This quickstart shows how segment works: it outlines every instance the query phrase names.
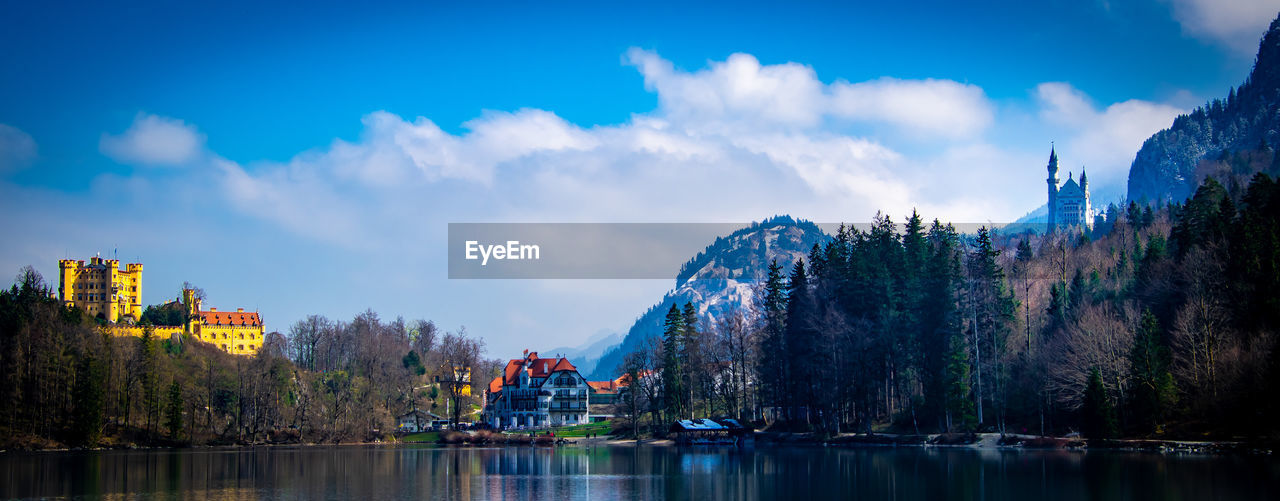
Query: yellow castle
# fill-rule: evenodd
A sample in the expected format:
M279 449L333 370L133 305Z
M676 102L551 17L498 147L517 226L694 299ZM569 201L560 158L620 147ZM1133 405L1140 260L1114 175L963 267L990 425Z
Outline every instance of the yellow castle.
M243 308L239 308L234 312L229 311L221 312L216 308L201 310L202 301L196 297L193 289L183 289L183 304L186 308L188 321L184 327L186 333L190 334L196 339L216 345L229 353L243 355L255 354L262 346L264 335L264 326L258 312L245 312Z
M143 265L139 263L129 263L124 271L119 269L119 259L105 259L94 256L87 266L83 260L59 260L59 298L69 305L78 306L93 316L111 323L124 322L133 323L141 318L141 278Z
M59 260L60 276L58 298L69 306L78 306L96 318L107 321L105 329L115 335L141 336L150 328L155 336L163 338L179 334L212 344L231 354L252 355L261 348L264 336L264 325L258 312L245 312L242 307L234 311L220 311L216 308L203 309L201 300L192 289L183 289L181 301L170 302L168 306L181 306L186 320L182 326L140 326L135 324L142 318L141 285L142 263L131 263L123 270L119 269L119 260L93 257L87 266L83 261Z

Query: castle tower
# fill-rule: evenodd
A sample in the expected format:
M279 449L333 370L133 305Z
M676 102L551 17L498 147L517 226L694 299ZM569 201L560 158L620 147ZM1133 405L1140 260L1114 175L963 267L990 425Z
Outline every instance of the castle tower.
M64 302L69 302L74 304L75 298L73 291L74 285L82 263L75 260L67 259L58 260L59 268L59 276L58 299Z
M1047 207L1048 211L1047 220L1047 228L1049 232L1053 231L1055 227L1057 217L1058 173L1058 159L1054 148L1051 144L1051 153L1047 167L1048 175L1046 181L1048 185L1048 202Z
M1087 227L1091 225L1092 221L1091 220L1093 213L1090 200L1090 196L1088 187L1087 175L1082 165L1082 173L1080 181L1080 187L1083 194L1084 212L1086 220L1085 224Z
M110 323L123 322L132 323L141 319L142 307L140 298L142 265L138 263L127 264L125 269L119 269L120 263L117 259L105 259L94 255L87 266L83 260L59 259L59 277L58 298L66 304L80 308L90 315Z

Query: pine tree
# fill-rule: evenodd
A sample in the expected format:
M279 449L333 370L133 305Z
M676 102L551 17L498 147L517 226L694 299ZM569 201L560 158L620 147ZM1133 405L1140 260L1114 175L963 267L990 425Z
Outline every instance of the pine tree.
M1007 372L1003 362L1007 339L1016 310L1016 302L1007 288L1003 269L997 260L1001 252L993 246L988 229L982 226L978 231L973 250L969 255L968 270L970 283L969 290L969 300L972 316L970 327L972 336L971 347L974 351L975 379L975 394L979 424L985 423L983 403L988 396L997 415L997 423L1003 432L1006 406ZM989 387L984 387L984 375L988 380Z
M786 389L785 400L789 419L793 420L799 417L801 407L808 408L809 403L814 401L809 391L817 378L814 351L822 348L817 345L818 337L814 326L816 311L803 258L797 260L790 275L788 292L784 341L785 364L789 367L784 385ZM806 411L806 420L810 417Z
M663 405L667 412L669 420L677 419L684 414L684 399L685 393L681 384L682 367L680 362L682 346L682 337L684 333L684 323L682 313L673 302L665 318L664 333L662 344L663 354L662 374L663 398Z
M1159 432L1169 410L1176 401L1176 389L1170 370L1170 356L1168 350L1161 341L1161 332L1156 317L1148 310L1143 313L1130 355L1132 387L1130 400L1132 412L1138 433Z
M952 432L958 431L969 432L974 431L978 423L970 386L970 365L969 348L966 344L963 336L957 334L949 336L949 342L946 353L946 412L945 427L947 431Z
M76 442L81 445L91 447L96 446L101 436L104 414L105 392L105 367L95 356L87 356L81 360L76 369L75 387L73 391L75 407L73 430Z
M1030 265L1035 256L1028 240L1024 238L1019 240L1017 247L1015 262L1015 269L1023 290L1023 299L1025 343L1024 357L1029 357L1031 353L1031 343L1032 331L1030 309L1030 296L1032 280Z
M174 380L170 385L165 413L166 413L165 425L169 432L170 439L177 440L183 426L183 418L182 414L183 402L181 387L178 381Z
M704 361L702 356L705 347L700 346L697 311L691 302L686 302L682 309L681 316L682 329L681 338L681 385L687 397L684 401L685 410L691 418L696 409L696 398L702 389L706 376L705 371L701 370Z
M961 313L957 306L960 292L961 268L960 245L957 233L951 225L944 225L934 219L928 234L930 253L922 292L920 326L921 371L923 381L927 414L933 418L941 429L951 429L955 412L971 409L955 401L955 395L962 394L963 399L969 399L968 353L954 353L957 337L961 349L967 349L961 336ZM963 354L963 371L951 364Z
M1083 424L1082 431L1085 437L1091 439L1110 439L1118 435L1114 408L1102 379L1100 371L1096 367L1091 370L1084 396L1082 411Z
M145 427L148 433L155 433L153 425L157 424L161 407L159 389L158 374L158 356L157 341L151 328L149 327L144 330L140 345L140 355L139 359L141 364L139 379L141 383L143 395L143 407L145 419Z
M788 378L786 371L787 363L784 341L786 318L786 284L782 274L782 268L774 259L770 264L759 306L762 318L762 337L756 371L760 384L760 391L764 407L781 407L785 392L784 383Z

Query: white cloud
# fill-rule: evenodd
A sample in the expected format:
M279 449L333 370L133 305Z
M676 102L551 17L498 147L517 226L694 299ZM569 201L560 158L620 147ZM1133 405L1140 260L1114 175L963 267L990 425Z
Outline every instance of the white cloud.
M664 114L672 120L690 123L720 122L731 121L738 123L746 122L753 126L767 125L788 126L812 126L818 123L823 112L824 86L810 67L795 63L762 66L754 56L741 53L732 54L724 62L712 62L707 69L691 73L676 70L672 63L649 51L633 48L628 51L628 59L644 76L646 88L656 91Z
M995 110L979 87L950 81L881 79L862 83L820 84L811 69L797 64L763 65L742 53L698 71L682 72L653 53L631 50L628 57L659 96L660 108L616 125L581 128L546 110L491 111L463 124L465 132L453 135L423 116L410 120L383 111L364 116L365 129L357 141L336 141L327 148L305 152L284 163L242 166L219 159L230 201L243 214L266 219L307 237L351 247L401 245L407 232L429 245L424 232L450 221L742 221L784 211L819 221L868 220L878 209L899 215L919 207L927 216L969 221L1012 220L1042 201L1042 144L1000 146L981 132L996 125ZM1169 124L1180 108L1133 99L1098 109L1085 94L1063 82L1037 86L1035 124L1014 124L1044 142L1056 138L1067 170L1086 163L1095 185L1122 182L1133 155L1147 136ZM880 123L949 138L938 152L902 150L883 140L837 133L820 124L829 117Z
M926 134L947 137L970 137L981 133L992 123L994 116L993 108L981 87L948 80L903 80L892 78L882 78L878 80L853 84L839 83L833 86L832 113L845 118L886 122Z
M838 82L828 85L820 81L812 68L796 63L763 65L751 54L734 53L724 62L711 62L708 69L683 73L655 53L634 48L628 52L628 61L644 75L646 88L658 92L662 115L674 122L704 131L735 133L754 128L811 128L821 125L825 117L895 126L912 133L935 137L969 137L982 132L992 123L994 113L992 105L980 87L942 79L907 80L888 78L856 83Z
M375 111L363 117L360 136L299 153L285 162L236 163L207 150L195 125L143 113L124 134L103 137L101 150L117 160L153 165L198 165L172 176L136 169L129 178L101 175L89 194L48 194L0 183L0 207L53 206L39 221L6 222L5 228L29 234L18 257L0 255L19 264L108 242L154 239L165 255L183 256L183 263L150 268L191 270L192 278L231 289L222 298L263 297L275 329L314 311L340 318L369 307L394 314L430 315L445 324L466 322L500 351L514 348L533 335L564 341L576 334L551 321L523 330L514 319L579 317L584 337L603 325L621 325L670 284L603 283L598 287L551 287L535 282L509 284L445 281L444 235L450 222L745 222L783 213L821 222L868 222L880 210L900 221L915 207L926 217L961 222L1011 221L1044 201L1043 166L1048 140L1056 138L1064 161L1085 160L1100 185L1103 160L1120 174L1146 135L1168 124L1176 108L1135 100L1101 107L1067 83L1038 86L1030 110L993 106L980 87L952 81L883 79L824 84L810 67L798 64L765 65L742 53L695 71L683 71L653 53L635 50L627 54L658 98L659 107L612 125L581 127L547 110L488 111L463 124L462 132L447 131L429 119ZM283 308L270 304L272 295L285 296L291 287L360 292L358 302L348 294L327 294ZM137 224L105 233L78 215L105 207ZM244 267L246 273L280 276L265 285L228 278L216 266ZM508 306L511 315L474 319L476 303ZM607 289L628 299L612 300L595 289ZM157 278L156 283L180 283L188 277ZM154 233L155 227L174 227L176 235ZM919 137L942 139L922 146ZM858 135L845 129L872 130Z
M126 131L119 135L102 134L99 143L100 152L120 163L144 166L164 166L171 167L184 166L198 159L204 152L205 136L196 129L180 120L149 114L139 113Z
M32 137L23 131L15 127L0 123L0 174L17 170L29 164L37 156L37 146Z
M1280 0L1171 0L1173 16L1182 26L1184 33L1208 41L1224 45L1242 56L1247 57L1256 54L1260 39L1280 10Z
M1076 171L1082 166L1090 173L1090 183L1118 183L1127 179L1128 169L1144 141L1156 132L1169 127L1177 116L1188 111L1171 105L1134 99L1112 104L1100 111L1085 94L1065 82L1040 83L1034 94L1041 104L1040 116L1048 124L1061 126L1068 136L1062 137L1059 150L1063 159L1062 165L1065 170Z

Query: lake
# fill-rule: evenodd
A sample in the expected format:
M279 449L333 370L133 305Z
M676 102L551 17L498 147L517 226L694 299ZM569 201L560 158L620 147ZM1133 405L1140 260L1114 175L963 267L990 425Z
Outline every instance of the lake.
M175 450L0 453L0 498L80 496L204 499L312 498L333 499L804 499L1090 499L1280 499L1280 460L1266 456L1207 456L1112 452L979 450L944 448L876 448L842 449L811 447L757 448L753 450L607 446L458 448L407 445L393 446L358 445Z

